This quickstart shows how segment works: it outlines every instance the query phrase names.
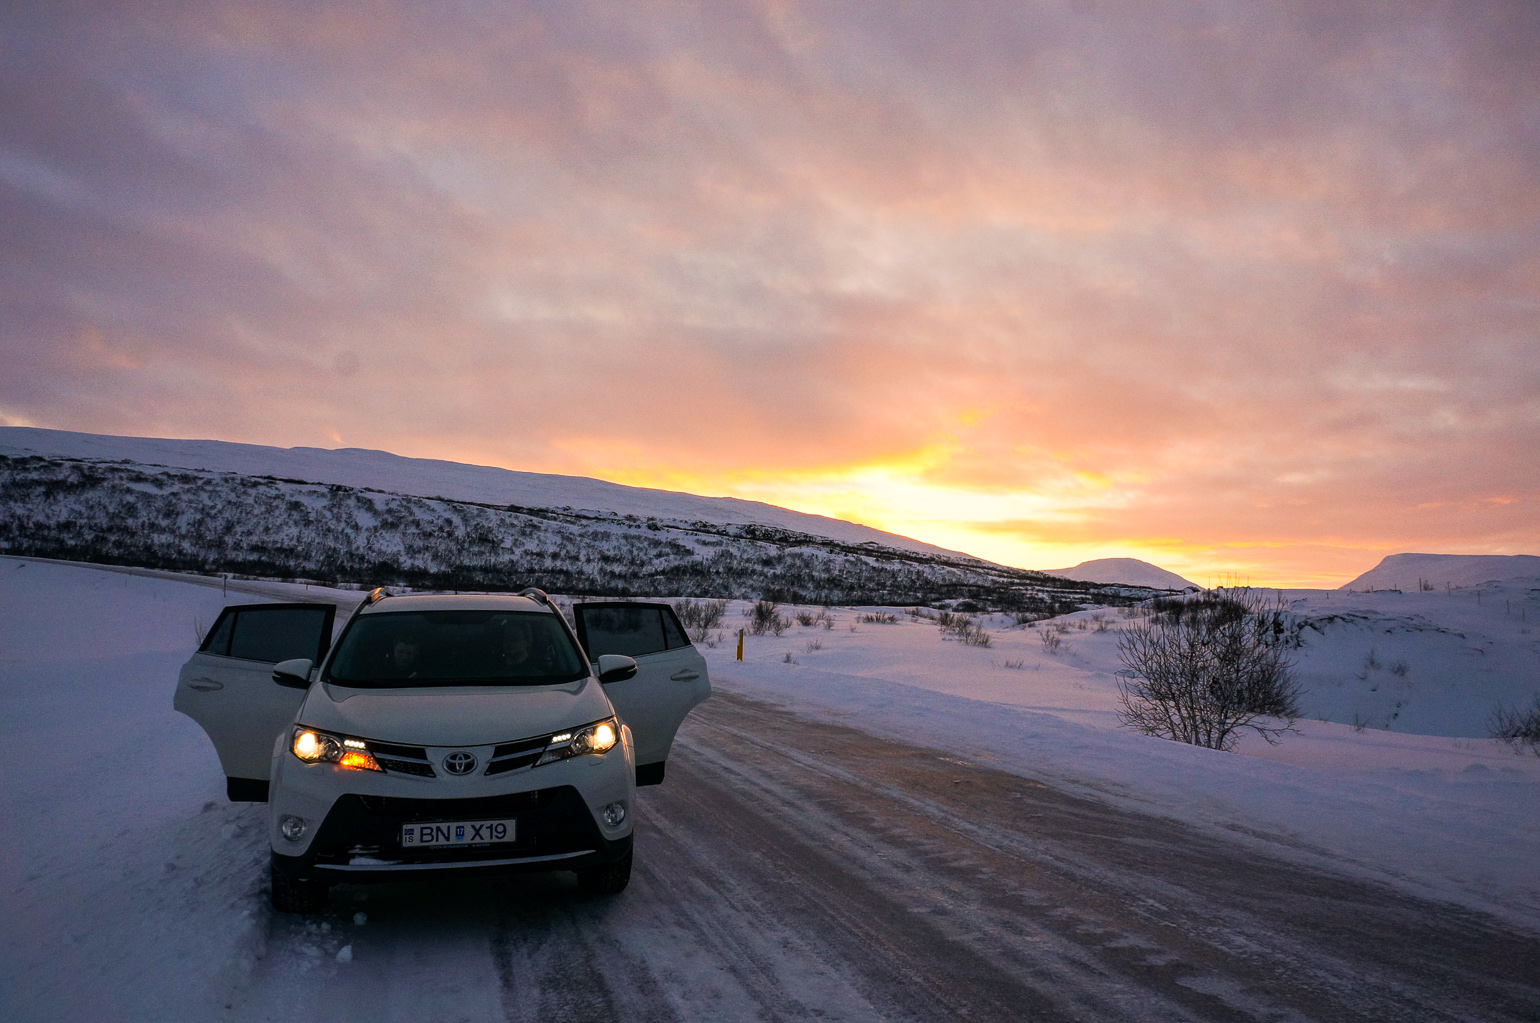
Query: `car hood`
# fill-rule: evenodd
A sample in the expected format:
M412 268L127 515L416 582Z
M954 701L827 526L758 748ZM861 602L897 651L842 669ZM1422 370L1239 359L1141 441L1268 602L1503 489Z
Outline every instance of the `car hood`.
M313 728L392 743L423 746L471 746L504 742L560 731L613 715L611 704L597 680L590 678L557 686L525 687L427 687L407 689L358 689L320 683L312 687L297 718L298 723Z

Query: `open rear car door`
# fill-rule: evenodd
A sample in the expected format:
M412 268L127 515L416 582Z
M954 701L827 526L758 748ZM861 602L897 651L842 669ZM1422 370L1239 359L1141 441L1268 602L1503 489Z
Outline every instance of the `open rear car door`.
M630 727L636 747L637 785L661 783L665 764L676 731L690 710L711 695L706 661L691 643L670 605L660 603L607 601L574 604L577 634L591 662L608 653L632 657L639 666L635 677L607 684L605 690L623 722Z
M303 657L318 665L330 645L336 609L333 604L311 603L234 605L224 609L198 650L181 669L173 707L196 721L212 740L227 778L227 792L232 800L266 801L271 756L275 737L291 725L307 691L274 682L273 673L275 663Z

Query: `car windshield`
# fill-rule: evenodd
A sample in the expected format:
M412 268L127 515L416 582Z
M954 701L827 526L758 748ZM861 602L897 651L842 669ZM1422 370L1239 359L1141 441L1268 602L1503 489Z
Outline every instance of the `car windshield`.
M357 687L390 688L460 685L547 685L573 681L588 675L588 665L565 630L553 614L482 610L448 610L363 614L354 619L342 637L325 675L328 682Z

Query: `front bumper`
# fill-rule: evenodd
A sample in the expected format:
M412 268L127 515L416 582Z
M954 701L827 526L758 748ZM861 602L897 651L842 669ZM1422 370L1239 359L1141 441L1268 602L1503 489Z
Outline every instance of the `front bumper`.
M465 875L560 869L581 870L608 864L624 857L632 847L631 833L610 840L604 837L579 789L569 785L500 795L463 798L418 798L378 795L345 794L336 800L303 852L292 856L273 849L273 867L292 878L357 882L397 879L438 872ZM445 849L405 849L400 843L402 826L409 823L480 820L513 818L518 821L516 842Z

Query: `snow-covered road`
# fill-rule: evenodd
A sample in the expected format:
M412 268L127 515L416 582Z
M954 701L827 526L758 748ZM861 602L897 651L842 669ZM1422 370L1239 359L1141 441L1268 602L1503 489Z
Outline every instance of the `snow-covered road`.
M1256 846L1007 771L980 757L901 743L751 699L731 666L713 667L723 685L682 730L665 785L641 791L633 885L615 900L582 899L568 875L337 888L329 911L310 920L275 915L266 907L262 807L225 803L216 759L198 728L170 710L171 679L192 643L191 621L209 622L224 600L218 589L82 569L1 562L0 729L8 759L0 810L10 835L0 854L0 1017L7 1020L142 1019L592 1020L881 1019L1534 1019L1540 1012L1540 939L1482 914L1268 856Z

